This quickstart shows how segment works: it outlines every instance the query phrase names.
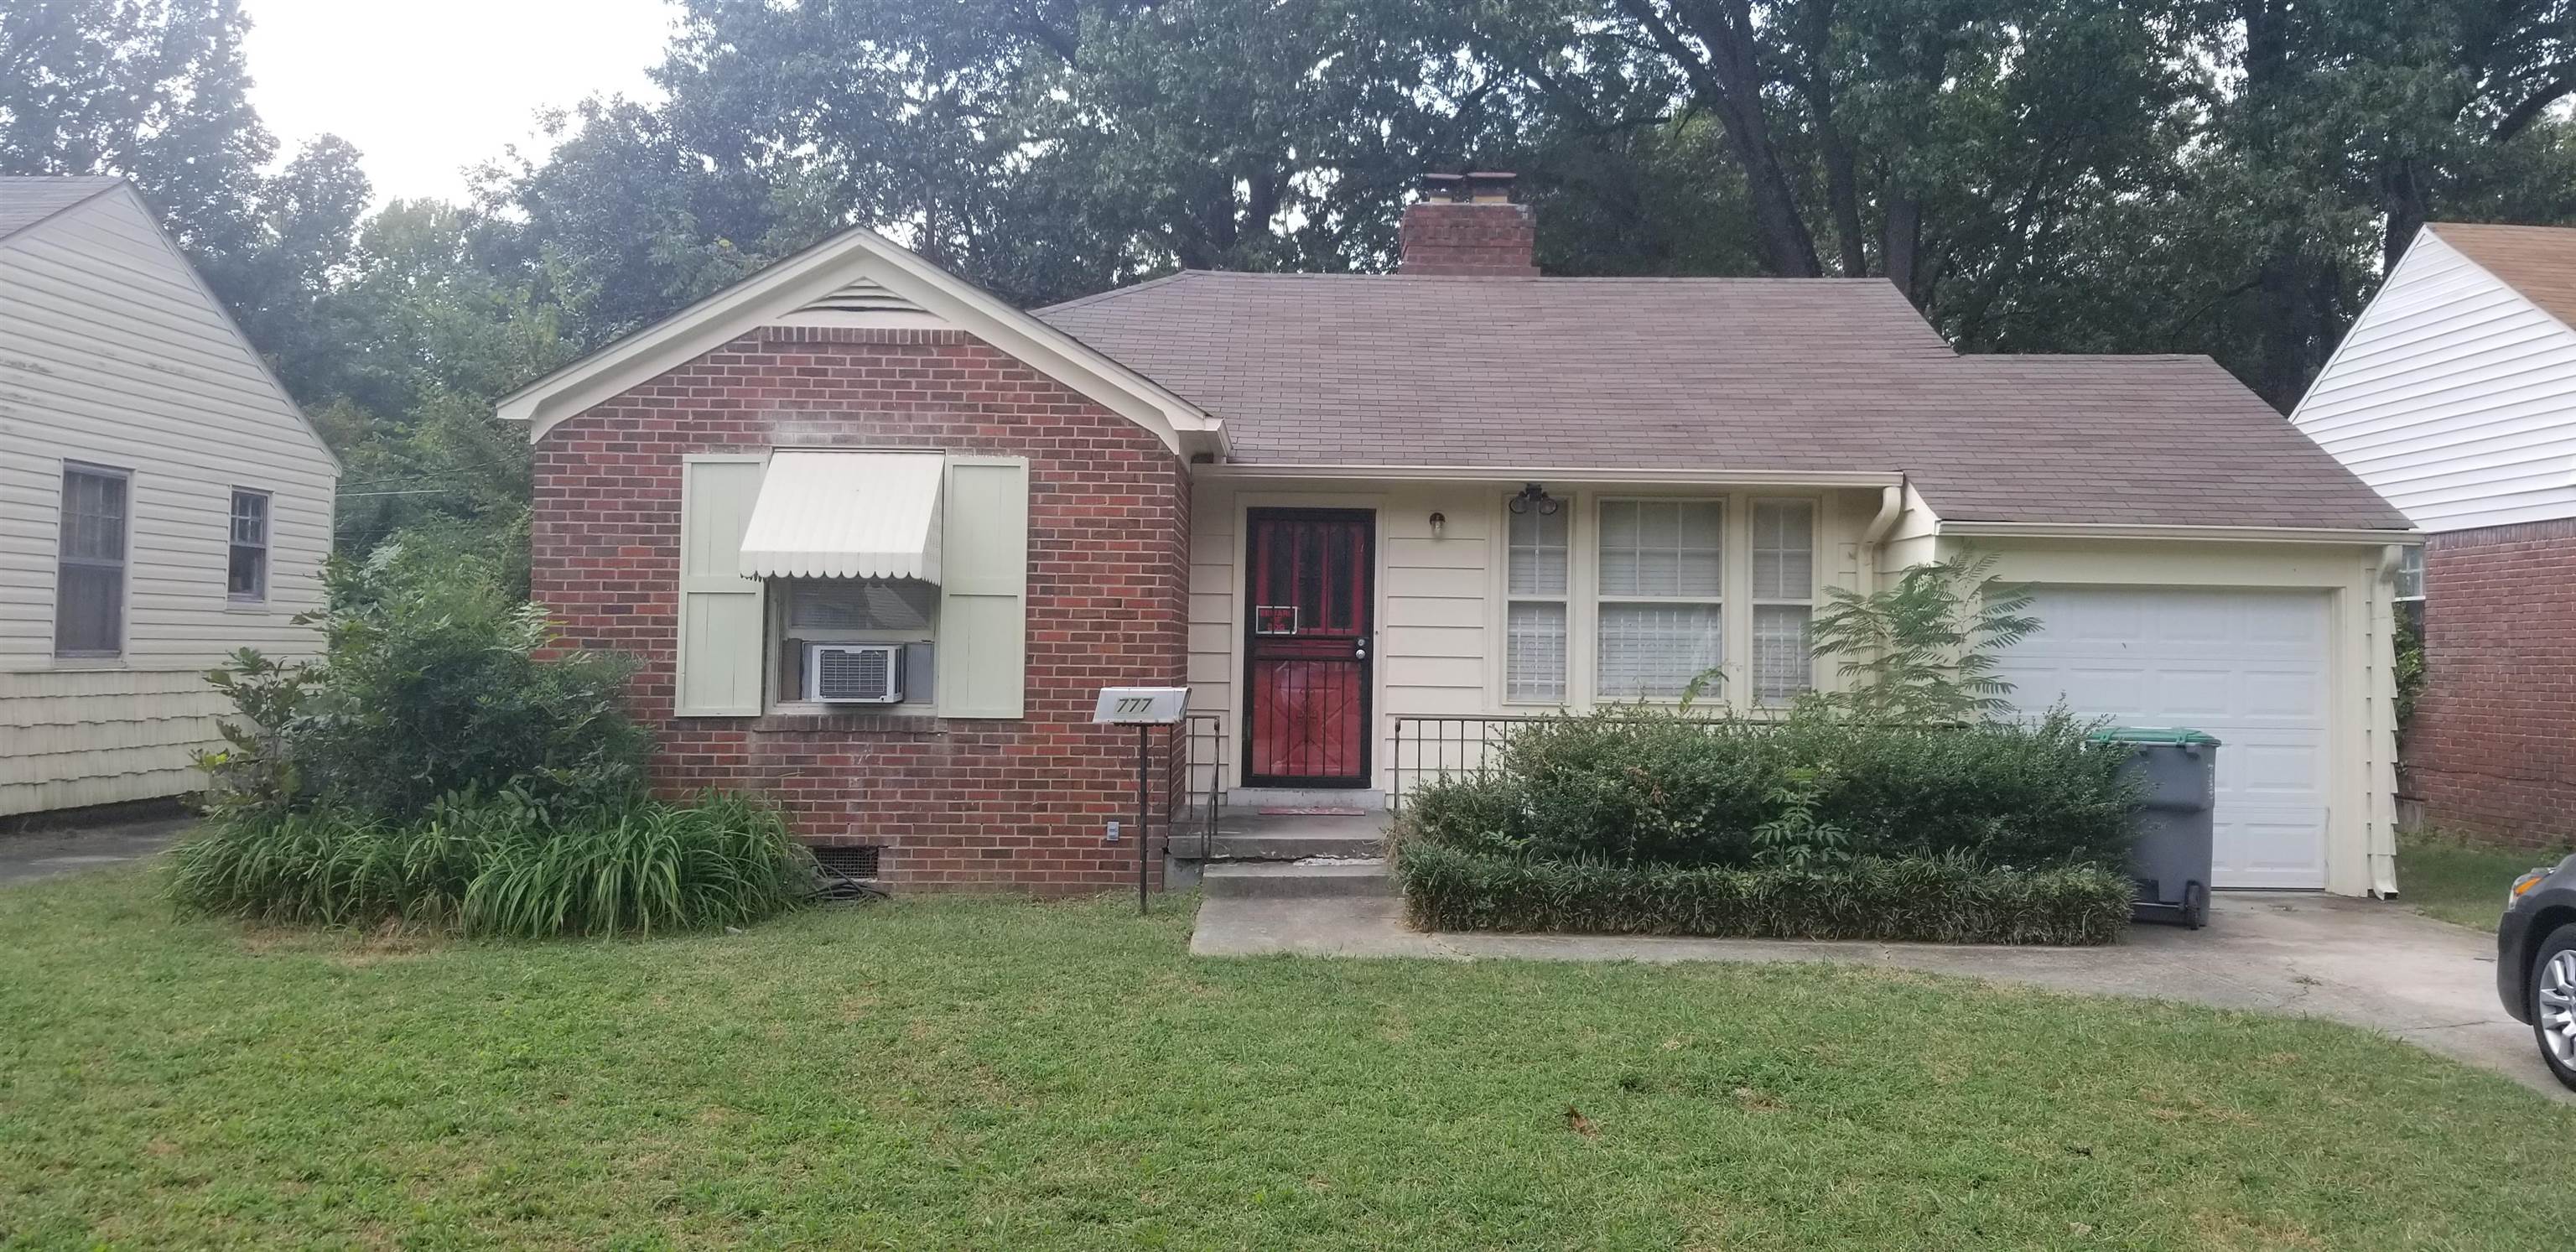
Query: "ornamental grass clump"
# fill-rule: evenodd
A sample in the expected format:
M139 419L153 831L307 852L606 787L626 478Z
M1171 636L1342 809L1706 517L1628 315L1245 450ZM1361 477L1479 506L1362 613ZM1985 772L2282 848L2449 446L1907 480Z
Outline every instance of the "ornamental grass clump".
M649 797L642 784L646 736L622 709L626 667L619 659L558 649L546 618L505 591L503 570L468 553L409 551L399 542L331 575L323 659L289 666L246 651L208 677L240 713L223 727L227 747L199 758L210 777L205 827L175 850L174 896L183 909L283 924L334 926L413 924L499 937L638 934L749 923L811 896L815 865L773 808L714 792L683 803Z

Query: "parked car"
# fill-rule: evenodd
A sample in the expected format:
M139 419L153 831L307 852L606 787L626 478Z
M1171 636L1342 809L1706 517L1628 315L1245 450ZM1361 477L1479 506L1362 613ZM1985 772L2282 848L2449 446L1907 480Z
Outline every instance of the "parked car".
M2516 1019L2532 1025L2545 1063L2563 1084L2576 1089L2576 854L2551 867L2535 868L2514 881L2498 931L2498 985L2503 1004Z

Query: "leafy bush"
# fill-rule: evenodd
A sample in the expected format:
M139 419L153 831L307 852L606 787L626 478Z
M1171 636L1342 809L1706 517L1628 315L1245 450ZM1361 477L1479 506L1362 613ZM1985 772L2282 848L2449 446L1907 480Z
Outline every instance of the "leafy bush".
M297 924L362 925L393 919L493 936L612 935L750 922L810 895L815 866L773 809L713 793L685 806L644 795L645 733L622 709L627 667L617 658L561 650L542 611L512 595L507 568L467 547L399 541L380 546L365 562L332 570L323 659L311 665L282 665L247 650L207 677L242 714L222 727L227 747L199 758L213 780L205 832L177 848L176 900L195 911Z
M2134 833L2134 796L2120 775L2123 753L2088 741L2088 726L2059 711L2029 725L1995 723L1936 728L1866 723L1812 705L1781 721L1706 720L1647 709L1621 708L1533 723L1513 733L1497 751L1494 769L1485 778L1442 780L1405 796L1406 826L1415 838L1462 849L1538 859L1680 866L1743 867L1765 862L1820 865L1841 859L1965 855L1992 866L2124 865Z
M791 837L776 811L738 798L708 794L690 806L640 799L619 807L566 811L507 792L492 798L456 797L432 803L418 822L371 819L338 809L223 815L176 849L175 896L185 907L203 913L291 924L366 925L392 919L495 937L638 934L746 923L790 907L810 893L814 880L810 854Z
M624 804L640 789L648 738L621 707L629 666L620 658L580 652L562 654L542 609L516 600L495 562L446 549L415 549L394 541L356 565L336 565L329 577L331 607L321 618L326 652L316 665L281 666L247 650L207 677L232 697L246 720L225 726L226 749L202 757L218 807L269 811L324 807L399 820L418 815L443 795L513 791L568 811Z
M1700 868L1536 860L1399 837L1394 864L1413 924L1431 929L1614 933L1759 938L2080 945L2109 943L2130 917L2133 887L2123 874L2090 865L2023 870L1983 868L1967 857L1863 858L1834 868Z
M1908 568L1895 584L1869 593L1828 587L1828 603L1815 614L1809 635L1814 655L1839 658L1838 671L1851 683L1844 691L1812 697L1866 720L1912 723L1941 723L1993 718L2009 712L2012 684L2000 678L1997 654L2039 629L2039 621L2023 612L2033 600L2027 587L2005 584L1988 574L1996 558L1962 553L1942 561Z

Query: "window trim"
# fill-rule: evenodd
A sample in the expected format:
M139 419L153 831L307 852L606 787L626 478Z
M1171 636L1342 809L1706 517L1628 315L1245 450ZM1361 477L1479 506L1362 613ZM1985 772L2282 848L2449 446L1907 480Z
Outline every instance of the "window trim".
M1702 691L1696 702L1735 705L1732 658L1736 629L1732 614L1739 565L1749 570L1749 561L1736 560L1733 537L1737 529L1736 493L1720 491L1706 494L1600 495L1592 498L1590 513L1593 538L1587 550L1590 575L1585 584L1589 593L1585 612L1590 645L1585 667L1587 692L1593 704L1600 704L1601 610L1606 605L1666 605L1699 606L1714 609L1718 625L1717 663L1713 667L1722 677L1716 692ZM1599 537L1607 528L1598 513L1604 506L1622 503L1706 504L1717 511L1718 591L1711 596L1612 594L1602 589L1600 575L1602 556ZM1609 696L1614 702L1678 706L1684 698L1678 694L1669 696Z
M226 515L226 558L225 573L227 602L236 605L264 605L270 598L273 569L275 503L274 491L233 485L230 490ZM236 551L243 548L254 548L259 554L257 585L252 592L236 592L231 589L231 564ZM242 516L238 509L245 498L256 498L261 502L259 541L254 545L238 539L237 528Z
M1810 631L1817 604L1821 570L1820 542L1823 526L1821 501L1814 497L1767 495L1751 497L1746 504L1747 578L1747 670L1744 706L1756 709L1783 708L1794 702L1797 696L1766 699L1756 688L1759 681L1758 618L1763 607L1802 607L1808 609ZM1808 520L1808 577L1805 598L1764 597L1752 583L1752 573L1760 547L1757 520L1763 505L1785 505L1803 506ZM1809 653L1804 693L1816 690L1816 658Z
M54 588L54 635L52 657L62 660L90 662L121 661L127 653L130 637L134 499L134 470L66 459L57 478L56 523L56 576ZM66 649L61 646L63 605L63 568L75 565L87 568L112 568L117 571L117 601L114 617L115 647L108 649ZM122 484L122 511L118 517L120 546L115 562L89 558L71 558L65 554L71 506L70 480L75 474L116 480Z
M1495 694L1501 706L1509 708L1558 709L1578 707L1578 594L1579 551L1585 529L1580 523L1584 513L1575 493L1559 497L1559 516L1565 521L1565 577L1559 593L1516 593L1511 590L1511 569L1515 546L1512 542L1510 502L1516 493L1495 495L1495 540L1502 558L1495 563L1500 613L1494 637ZM1564 610L1565 628L1561 689L1556 699L1517 697L1512 694L1509 633L1512 607L1520 603L1554 603Z

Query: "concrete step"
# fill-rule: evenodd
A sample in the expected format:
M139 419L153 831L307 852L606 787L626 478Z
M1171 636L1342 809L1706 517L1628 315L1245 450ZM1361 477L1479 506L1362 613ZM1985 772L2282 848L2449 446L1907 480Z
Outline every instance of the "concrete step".
M1242 898L1285 898L1390 896L1398 893L1384 863L1303 865L1277 862L1211 862L1201 869L1201 886L1209 897Z
M1205 839L1184 832L1173 836L1166 847L1169 854L1177 859L1220 861L1292 861L1315 857L1358 858L1384 855L1383 835L1372 829L1343 833L1291 833L1230 831L1222 829Z
M1264 808L1356 808L1375 813L1385 810L1385 793L1372 789L1301 788L1239 788L1226 792L1225 807L1232 812L1255 813Z

